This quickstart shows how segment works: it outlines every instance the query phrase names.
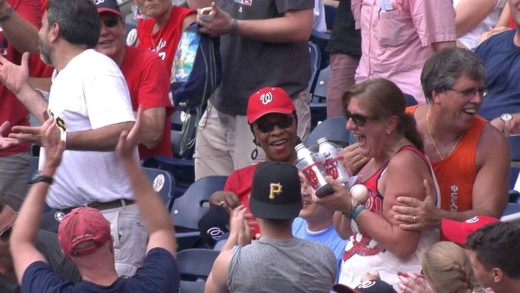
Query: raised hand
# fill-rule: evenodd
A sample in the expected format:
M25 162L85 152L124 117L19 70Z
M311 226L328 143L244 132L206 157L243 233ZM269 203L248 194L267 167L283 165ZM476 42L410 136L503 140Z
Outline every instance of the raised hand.
M12 92L16 95L25 87L30 87L28 82L29 74L28 61L29 57L29 53L25 52L22 56L21 65L17 65L11 62L4 57L0 56L0 81Z
M21 142L17 139L6 137L4 137L3 134L4 133L9 129L10 125L11 124L7 121L6 121L0 125L0 150L3 150L19 144Z
M50 172L48 172L45 174L53 173L57 168L61 162L62 156L65 149L65 141L60 141L60 131L52 117L46 120L40 128L42 134L41 139L42 145L45 151L45 161L43 169Z
M137 113L136 121L130 132L124 131L120 134L120 138L116 147L116 152L122 159L134 161L134 152L135 148L139 143L139 134L141 130L142 124L143 115L143 111L140 106Z

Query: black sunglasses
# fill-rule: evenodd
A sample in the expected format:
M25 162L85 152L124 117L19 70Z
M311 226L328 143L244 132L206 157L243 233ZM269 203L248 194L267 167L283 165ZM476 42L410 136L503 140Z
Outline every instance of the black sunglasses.
M9 241L9 239L12 229L13 225L12 225L8 227L7 228L0 232L0 240L4 241L5 242Z
M116 26L119 22L121 17L114 15L112 16L106 17L102 17L101 20L106 27L111 28Z
M271 121L255 122L256 128L263 133L268 133L272 131L273 131L274 127L277 126L281 129L285 129L289 127L293 124L293 120L294 120L292 116L284 116L286 117L282 117L277 121Z
M345 110L345 116L348 122L349 119L352 119L353 123L357 126L359 127L363 127L366 123L368 121L373 119L360 114L354 114L352 113L347 110Z

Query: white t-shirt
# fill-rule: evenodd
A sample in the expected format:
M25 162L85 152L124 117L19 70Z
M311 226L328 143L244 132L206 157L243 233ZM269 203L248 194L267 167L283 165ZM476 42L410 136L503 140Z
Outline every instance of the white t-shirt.
M317 31L320 32L326 32L327 28L325 16L325 10L323 2L323 0L315 0L315 3L313 13L313 24L312 28Z
M126 82L120 70L113 60L106 56L91 49L83 52L74 58L59 72L55 71L52 78L53 82L51 87L48 106L53 115L62 119L68 132L74 132L100 128L108 125L136 120L131 104ZM128 178L122 165L114 151L103 152L95 151L80 151L66 150L63 155L62 161L56 173L47 198L48 205L53 208L65 208L83 205L95 201L106 202L118 199L129 199L133 196ZM138 161L137 149L135 155Z
M494 9L478 24L475 28L464 35L458 38L459 43L460 42L468 48L471 49L475 48L478 44L478 41L482 33L489 31L493 27L495 26L498 20L503 9L507 2L507 0L496 0L496 4ZM456 9L461 0L454 0L453 4Z

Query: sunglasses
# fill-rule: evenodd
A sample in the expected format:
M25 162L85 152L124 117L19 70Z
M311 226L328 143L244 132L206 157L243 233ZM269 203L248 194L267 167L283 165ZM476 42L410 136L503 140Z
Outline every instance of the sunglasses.
M464 96L465 97L473 97L478 94L478 95L482 97L482 96L486 95L487 91L487 89L485 88L473 88L462 90L458 90L451 88L447 89L458 93Z
M294 120L292 116L284 116L286 117L282 117L277 121L269 121L257 122L255 123L256 127L260 132L264 133L268 133L274 130L274 127L277 126L281 129L286 129L290 127L293 123L293 119Z
M364 116L360 114L354 114L346 110L345 112L345 116L347 120L352 119L352 121L355 125L359 127L363 127L366 123L367 121L372 120L374 119Z
M5 242L9 241L9 239L12 229L13 225L10 225L10 226L6 228L2 231L0 233L0 240L4 241Z
M103 17L102 16L101 20L106 27L110 28L115 27L119 22L121 17L113 15L115 16Z

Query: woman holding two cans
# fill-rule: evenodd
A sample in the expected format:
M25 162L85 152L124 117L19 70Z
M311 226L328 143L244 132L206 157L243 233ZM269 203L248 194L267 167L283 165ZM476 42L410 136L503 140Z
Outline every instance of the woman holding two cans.
M334 185L336 192L328 196L318 199L317 202L337 211L335 215L335 223L338 233L343 237L350 237L343 256L343 262L339 282L353 288L359 284L364 273L378 270L381 279L393 285L399 282L397 271L403 271L419 273L421 268L419 262L420 253L428 248L439 238L434 231L415 232L399 229L400 222L393 219L392 206L397 203L397 197L403 195L424 199L428 189L435 194L437 186L430 163L422 151L423 144L421 136L416 130L414 118L405 114L405 99L400 89L392 82L382 79L371 79L352 87L344 94L342 100L347 119L347 128L355 137L362 154L370 159L357 174L369 191L367 200L364 205L353 201L348 190L330 178L329 183Z

